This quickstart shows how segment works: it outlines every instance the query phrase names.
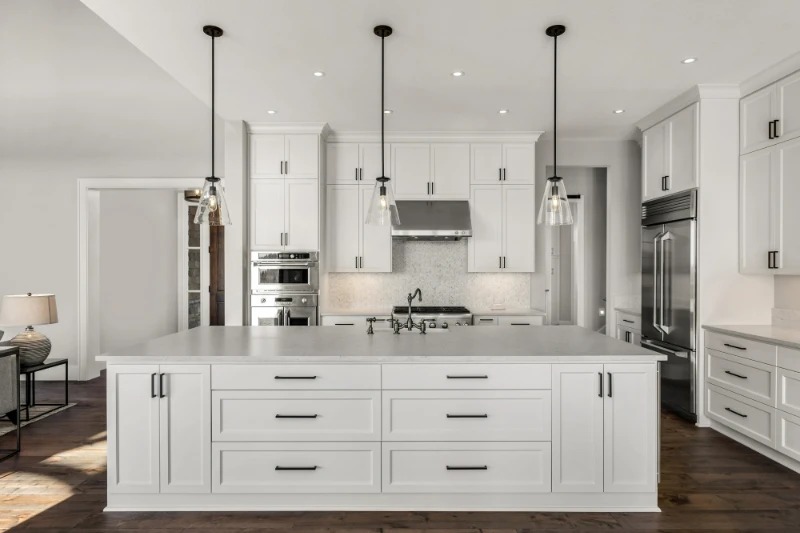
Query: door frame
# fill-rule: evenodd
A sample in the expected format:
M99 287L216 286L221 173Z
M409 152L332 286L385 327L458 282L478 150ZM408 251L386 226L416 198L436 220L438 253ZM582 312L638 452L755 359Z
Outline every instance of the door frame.
M177 201L177 230L178 234L177 259L177 286L178 332L188 330L188 301L186 297L188 289L188 274L187 270L188 250L188 232L189 224L187 214L189 206L198 204L186 200L182 190L176 193ZM200 240L199 247L201 262L200 286L201 326L206 326L210 324L210 291L203 288L210 287L210 230L208 225L200 225Z
M575 319L574 324L585 328L586 320L586 307L585 238L585 200L584 195L569 195L568 200L571 205L575 205L577 214L577 224L573 224L571 243L572 249L572 279L574 288L573 305ZM553 268L552 255L554 238L553 233L555 229L560 229L560 227L551 228L547 238L551 252L546 254L545 269L551 302L546 309L548 324L554 324L560 321L555 319L554 306L552 305L554 289L552 281L555 273L549 273Z

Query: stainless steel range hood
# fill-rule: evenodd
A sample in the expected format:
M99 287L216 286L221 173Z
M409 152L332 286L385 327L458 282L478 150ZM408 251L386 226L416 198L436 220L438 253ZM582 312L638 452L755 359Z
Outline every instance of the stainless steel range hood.
M392 226L392 237L396 239L419 240L459 240L463 238L472 236L469 202L465 200L453 201L403 201L397 200L397 207L401 224Z

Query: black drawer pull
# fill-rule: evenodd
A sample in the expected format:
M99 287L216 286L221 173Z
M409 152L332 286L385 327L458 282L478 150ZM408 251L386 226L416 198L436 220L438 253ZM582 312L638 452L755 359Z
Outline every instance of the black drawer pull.
M623 322L630 323L631 323L631 324L635 322L631 320L623 319Z
M488 466L448 466L450 465L446 466L446 470L451 471L449 470L454 470L458 471L463 470L488 470Z
M335 326L353 326L356 324L352 323L335 323Z
M488 375L447 375L447 379L488 379Z
M317 376L275 376L274 379L279 380L313 380L317 378Z
M450 414L446 414L446 418L450 419L451 418L457 419L468 418L488 418L488 414L458 414L454 415Z
M288 467L276 466L275 469L277 471L313 471L317 470L318 466L304 467Z
M311 415L286 415L276 414L275 418L278 419L316 419L319 415L315 414Z
M738 416L745 418L747 418L748 415L742 414L734 410L727 407L725 407L725 410L730 412Z
M155 385L156 373L152 373L154 374L151 374L151 398L156 398L157 396L155 390Z
M599 390L598 397L602 398L603 396L603 376L602 372L598 372L599 382Z
M745 350L748 348L735 345L730 344L728 343L724 343L724 346L740 350Z
M748 379L747 376L740 375L730 371L726 370L725 373L741 379Z
M484 322L492 322L495 320L492 318L480 318L479 321Z
M512 326L530 326L530 323L511 323Z

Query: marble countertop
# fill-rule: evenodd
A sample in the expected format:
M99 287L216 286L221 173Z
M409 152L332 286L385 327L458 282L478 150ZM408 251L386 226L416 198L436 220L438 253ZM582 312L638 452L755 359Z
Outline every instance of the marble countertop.
M473 315L488 316L546 316L546 312L542 310L530 308L510 308L508 309L497 310L485 309L472 309L471 311Z
M621 312L632 315L637 316L641 316L641 309L628 308L622 307L616 307L615 310Z
M766 342L795 349L800 349L800 329L781 328L770 325L704 325L703 328L709 331L734 335L753 340L758 341Z
M530 328L503 326L492 328L461 328L457 330L435 330L425 335L406 331L396 336L389 329L377 330L374 335L367 335L363 330L351 328L302 327L283 328L235 326L214 327L205 326L173 334L99 356L97 360L116 364L163 363L216 363L269 362L273 363L350 362L397 363L412 362L542 362L613 361L644 362L666 360L666 356L577 326L545 326Z

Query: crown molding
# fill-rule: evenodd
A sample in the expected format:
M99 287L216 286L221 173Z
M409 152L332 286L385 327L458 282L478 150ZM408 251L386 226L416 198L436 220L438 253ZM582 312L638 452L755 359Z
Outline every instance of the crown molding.
M462 131L416 131L410 132L397 131L385 133L385 142L536 142L542 134L542 131ZM344 131L338 132L333 130L326 141L330 143L345 142L380 142L380 131Z
M741 96L740 86L735 84L699 84L691 88L646 116L634 124L642 131L646 130L694 103L698 102L703 99L739 99Z
M800 70L800 51L775 64L747 79L740 84L740 92L742 97L746 96L758 90Z
M247 134L264 134L279 133L283 134L304 133L320 134L324 139L330 135L331 129L327 123L303 122L271 122L267 123L257 122L246 122Z

